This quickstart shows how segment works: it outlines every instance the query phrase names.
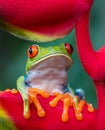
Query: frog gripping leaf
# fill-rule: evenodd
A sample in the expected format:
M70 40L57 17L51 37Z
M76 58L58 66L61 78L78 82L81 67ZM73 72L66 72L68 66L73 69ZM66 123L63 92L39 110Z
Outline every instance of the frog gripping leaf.
M70 86L68 85L67 74L67 70L71 67L72 63L72 60L71 55L73 51L73 47L69 43L65 43L58 46L48 47L41 47L37 45L32 45L32 46L28 48L27 52L28 58L26 66L26 76L21 76L17 81L17 87L23 99L24 107L24 114L23 114L26 119L30 118L30 104L32 104L33 103L37 111L37 115L40 117L43 117L47 114L41 105L40 101L38 99L38 95L40 95L44 98L48 98L50 96L55 96L55 98L50 101L49 104L52 107L56 107L59 101L62 101L64 105L63 108L64 108L62 114L62 121L66 122L67 120L68 122L68 111L69 107L73 107L75 111L75 114L78 120L82 120L82 116L81 112L85 103L87 103L83 100L84 98L84 94L82 90L78 91L78 95L76 96L74 92ZM82 97L81 100L80 101L79 96ZM77 108L79 107L80 109Z

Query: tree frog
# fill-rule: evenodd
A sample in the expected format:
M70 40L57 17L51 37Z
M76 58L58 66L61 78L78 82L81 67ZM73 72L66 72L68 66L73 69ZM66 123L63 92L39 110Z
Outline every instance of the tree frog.
M33 45L28 48L27 52L28 58L26 66L26 76L21 76L17 81L17 87L22 96L24 103L24 114L25 118L29 118L30 114L29 109L29 98L33 99L34 96L34 101L33 101L37 109L39 111L38 114L42 118L45 114L44 110L43 110L35 96L36 93L42 95L44 97L48 97L49 95L60 94L68 93L72 95L74 95L74 93L72 89L68 86L67 77L67 71L72 64L73 62L71 56L71 55L73 51L73 46L68 43L63 43L58 46L48 47L41 47L37 45ZM31 90L34 90L35 93L33 94L31 92ZM38 103L39 104L35 104L37 101ZM34 95L33 98L32 95ZM40 106L40 108L37 107ZM31 94L29 94L30 92Z

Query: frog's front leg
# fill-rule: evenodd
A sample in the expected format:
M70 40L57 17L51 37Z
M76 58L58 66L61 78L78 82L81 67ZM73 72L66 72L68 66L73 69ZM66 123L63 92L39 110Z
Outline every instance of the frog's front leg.
M21 95L23 100L24 106L24 116L25 118L29 118L30 116L29 102L28 95L25 83L25 79L24 76L22 76L18 78L17 81L17 88Z
M49 93L44 91L37 88L32 88L30 84L28 83L26 79L27 79L27 77L21 76L17 81L17 87L19 91L20 92L23 99L24 105L24 116L26 119L30 118L30 104L31 104L33 103L37 110L37 113L39 117L43 117L45 116L45 112L40 103L39 98L38 100L37 95L41 95L42 97L47 98L49 97Z
M63 108L62 117L62 121L67 122L69 117L68 118L68 113L69 107L73 107L75 112L76 117L78 120L82 120L82 113L81 113L85 104L85 101L81 99L80 101L79 97L81 96L82 97L81 93L82 94L80 89L77 89L76 94L78 95L75 95L75 93L72 88L68 85L66 86L64 86L63 93L64 94L56 93L55 92L55 97L54 99L49 102L51 103L49 103L51 107L56 107L59 101L61 100L63 103Z

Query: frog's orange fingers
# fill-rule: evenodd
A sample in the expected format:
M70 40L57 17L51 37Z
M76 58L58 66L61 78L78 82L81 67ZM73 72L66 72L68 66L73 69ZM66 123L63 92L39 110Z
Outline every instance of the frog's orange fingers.
M60 99L61 101L62 97L62 94L58 94L53 100L49 102L49 103L51 107L56 107Z
M31 93L36 93L41 95L42 97L47 98L49 97L49 93L45 91L35 88L28 88L28 92Z
M40 117L44 117L45 116L45 112L40 103L37 97L37 94L36 93L32 93L30 94L29 92L29 98L30 98L32 103L34 103L35 108L36 106L38 116Z
M70 100L71 99L68 98L64 99L64 106L62 116L62 120L63 122L67 122L69 118L68 116L69 114L68 115L70 104Z

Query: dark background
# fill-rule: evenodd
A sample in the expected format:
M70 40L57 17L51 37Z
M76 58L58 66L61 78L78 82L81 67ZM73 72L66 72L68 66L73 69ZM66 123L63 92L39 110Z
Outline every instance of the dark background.
M25 75L25 68L27 57L26 52L28 47L34 43L20 39L8 33L1 30L0 31L0 90L3 90L7 88L16 88L16 81L19 76L24 75ZM74 52L72 56L74 62L72 67L70 69L68 74L69 76L69 82L72 88L76 89L77 88L82 88L85 90L86 96L86 100L89 102L93 103L96 108L97 104L96 95L95 91L94 86L90 78L86 73L81 65L80 61L78 57L77 52L75 45L75 31L73 30L71 34L70 34L66 37L62 39L58 40L48 43L45 44L41 43L38 45L45 46L59 44L63 42L71 42L74 47ZM90 33L92 42L95 50L99 49L101 46L105 44L105 0L95 0L93 5L91 13L90 28Z

